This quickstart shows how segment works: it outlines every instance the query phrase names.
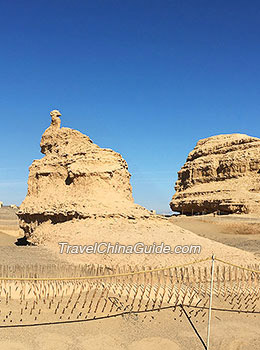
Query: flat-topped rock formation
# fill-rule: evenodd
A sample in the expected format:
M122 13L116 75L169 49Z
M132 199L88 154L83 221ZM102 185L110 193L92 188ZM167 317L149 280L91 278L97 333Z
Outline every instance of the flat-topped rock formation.
M242 134L228 134L224 135L219 135L200 140L194 149L188 156L187 161L178 173L178 178L175 188L176 192L173 197L170 206L172 210L185 214L208 213L219 211L223 213L255 213L259 212L260 202L260 139Z
M146 217L150 215L147 210L135 204L133 200L130 182L130 175L127 164L120 154L110 149L101 148L92 142L90 138L76 130L64 127L60 128L60 112L55 110L51 112L52 121L50 126L43 135L40 143L41 151L45 156L41 159L34 161L30 167L28 183L28 193L20 208L18 215L21 227L28 237L38 225L44 222L58 223L74 219L104 217L108 216L135 217Z

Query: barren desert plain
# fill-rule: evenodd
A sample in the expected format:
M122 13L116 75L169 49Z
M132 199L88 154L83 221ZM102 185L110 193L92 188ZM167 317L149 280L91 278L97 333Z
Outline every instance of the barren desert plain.
M38 325L9 328L10 324L1 325L0 348L6 350L69 349L73 348L77 350L88 349L123 349L127 350L138 349L142 350L155 349L205 349L206 345L208 307L202 309L183 305L176 308L172 307L158 311L117 316L109 318L78 322L72 321L67 323ZM249 252L254 256L259 257L260 234L257 218L238 215L231 215L220 217L206 215L198 217L167 217L167 222L175 224L198 235L223 244L231 247L239 248L242 257L244 251ZM216 298L213 298L213 305L211 329L212 329L211 345L213 349L229 350L260 349L259 312L251 313L229 308ZM60 264L62 256L43 246L17 246L13 244L19 236L18 231L18 222L14 214L14 210L9 208L1 208L0 213L0 245L1 257L0 264L16 265L39 264ZM245 226L254 227L252 232L243 233ZM235 229L230 229L229 223L234 224ZM246 260L240 261L241 265L246 264ZM159 230L157 234L164 235ZM30 317L27 318L30 324Z

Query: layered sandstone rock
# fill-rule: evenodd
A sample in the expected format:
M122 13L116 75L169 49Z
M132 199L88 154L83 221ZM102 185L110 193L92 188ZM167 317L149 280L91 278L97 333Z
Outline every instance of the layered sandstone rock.
M175 188L176 192L173 197L170 206L172 210L187 214L199 212L209 213L217 211L225 213L232 213L241 212L245 213L254 212L259 212L260 200L260 139L241 134L229 134L210 137L199 141L193 151L189 154L186 162L179 172Z
M47 221L53 224L76 219L107 217L146 217L150 215L148 211L134 203L132 195L132 189L130 183L130 175L127 164L120 154L108 149L101 148L92 142L89 137L75 130L68 128L60 128L60 112L55 110L51 112L52 121L50 126L42 136L41 145L41 152L45 155L42 159L34 161L30 168L28 183L28 193L20 208L18 215L21 227L27 236L31 235L38 226Z
M142 241L145 245L162 244L170 245L173 249L176 245L201 245L202 249L199 258L206 258L213 252L220 258L232 257L232 261L237 262L244 256L246 261L256 261L251 254L229 247L225 251L225 246L198 236L175 225L166 219L153 214L134 203L127 164L121 155L109 149L103 149L94 144L88 137L77 131L67 128L60 128L60 115L59 111L52 111L52 124L45 132L41 141L41 150L45 156L39 160L35 160L30 168L28 183L28 193L18 212L20 226L29 242L37 244L42 244L55 254L71 263L95 263L104 265L125 264L144 266L169 265L184 263L199 259L197 254L114 254L107 252L103 254L59 254L60 250L59 242L66 242L70 245L93 245L97 242L108 242L112 244L132 245Z

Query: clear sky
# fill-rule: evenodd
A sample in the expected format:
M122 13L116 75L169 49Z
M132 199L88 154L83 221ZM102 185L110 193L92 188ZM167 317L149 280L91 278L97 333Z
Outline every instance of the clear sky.
M260 2L255 0L248 1L232 0L205 1L167 0L49 0L25 1L0 1L0 114L1 118L0 137L0 199L7 204L14 203L20 204L26 194L28 169L33 160L41 157L39 144L41 136L50 123L49 111L59 109L62 114L62 125L80 130L100 146L110 148L121 153L128 162L135 201L145 207L163 212L169 211L169 202L173 193L178 171L199 139L222 133L234 133L238 132L260 137Z

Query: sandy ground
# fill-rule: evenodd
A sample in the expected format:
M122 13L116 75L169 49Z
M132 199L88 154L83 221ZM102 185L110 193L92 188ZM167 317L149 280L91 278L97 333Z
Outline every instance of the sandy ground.
M258 258L260 257L260 218L246 215L233 215L216 217L208 216L198 216L191 217L181 216L177 217L173 216L167 220L169 228L172 223L197 235L214 241L252 253ZM20 236L18 225L18 221L14 210L10 208L0 208L0 264L14 264L23 262L24 264L33 263L56 263L67 257L58 254L60 247L56 244L53 249L49 250L47 248L39 246L32 247L17 246L14 244ZM131 235L128 234L134 226L136 232L140 232L144 229L138 225L130 225L127 232L121 233L124 240L131 242ZM149 228L149 236L162 237L162 233L156 225ZM88 241L91 237L91 231L94 231L94 239L96 242L95 234L96 230L102 231L102 222L99 228L94 225L94 230L89 230ZM187 243L197 244L196 236L190 236ZM73 244L77 244L78 237L74 235L77 239L74 243L65 236L68 241ZM108 236L112 239L115 232L109 232ZM58 232L61 237L64 232L64 224L61 232ZM170 234L174 235L174 230L170 230L166 227ZM74 262L76 260L73 256L69 261ZM128 260L124 263L129 263L129 259ZM158 266L159 261L155 262ZM86 261L77 261L81 263ZM108 232L105 232L106 237Z
M191 231L202 237L205 237L218 242L247 251L254 253L256 257L260 257L260 218L246 215L232 215L215 217L206 215L204 216L197 216L189 217L184 216L176 217L171 217L170 221L183 228Z
M142 242L147 246L152 246L154 242L158 245L163 244L171 247L168 254L123 254L122 252L117 254L108 253L104 254L87 254L85 253L79 254L72 252L68 254L64 253L62 257L71 263L92 263L111 266L119 265L146 266L168 266L184 264L203 259L209 259L213 253L219 258L237 264L252 265L259 264L259 260L250 252L225 245L207 238L199 236L176 225L170 220L159 217L154 217L147 219L130 219L112 217L108 218L91 218L84 220L71 220L53 225L49 222L43 223L36 228L32 236L32 242L39 242L49 249L54 254L59 253L60 249L59 242L67 242L71 245L95 245L96 242L109 242L113 245L119 244L127 246L130 245L134 246L138 242ZM179 254L175 252L176 246L184 246L189 248L191 245L202 247L199 253L193 253Z
M178 308L174 313L171 309L155 312L98 320L73 323L15 328L0 328L0 350L23 350L68 349L80 350L84 349L95 350L103 349L108 350L178 350L191 349L195 350L205 349L206 335L207 309L198 316L193 318L192 308L185 308L186 314ZM211 349L226 350L260 350L260 324L259 320L260 314L248 314L234 312L230 311L214 311L212 316L211 337ZM218 218L208 217L190 218L181 217L168 219L176 224L197 234L228 245L246 250L260 257L260 235L254 227L253 234L238 234L234 232L234 224L239 222L248 223L245 218ZM13 244L19 232L11 229L6 222L7 218L0 215L0 226L5 228L0 232L0 264L25 264L38 262L43 264L56 263L58 258L45 248L41 247L18 247ZM249 218L250 224L258 224L258 218ZM233 225L232 231L225 223ZM5 220L5 225L1 225L1 220ZM217 308L222 306L212 305Z
M198 350L205 349L206 335L207 313L195 319L190 319L178 308L175 312L171 310L142 314L126 318L121 316L114 318L86 322L19 328L0 328L0 350L67 350L71 349L80 350L84 349L93 350L165 350L182 350L187 349ZM258 350L260 346L260 329L258 320L259 315L240 314L214 310L211 327L211 349L220 350ZM187 316L192 309L186 308Z
M16 241L17 239L16 237L1 231L0 232L0 244L1 248L3 246L9 246L13 245Z
M12 246L15 242L19 236L19 230L18 221L15 212L16 212L14 209L6 207L2 207L4 208L0 208L0 247L3 246Z
M0 209L0 264L10 265L11 264L17 264L21 265L32 264L52 264L60 262L59 256L54 255L44 247L24 246L16 246L15 243L20 236L19 231L18 221L15 212L12 208L4 207Z

